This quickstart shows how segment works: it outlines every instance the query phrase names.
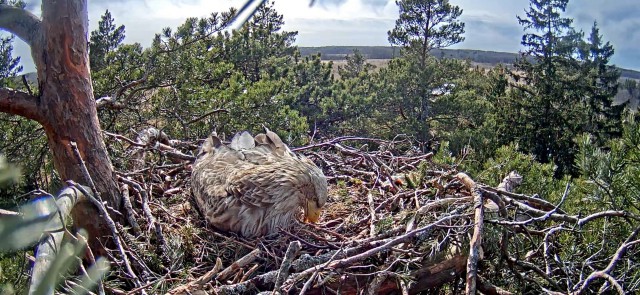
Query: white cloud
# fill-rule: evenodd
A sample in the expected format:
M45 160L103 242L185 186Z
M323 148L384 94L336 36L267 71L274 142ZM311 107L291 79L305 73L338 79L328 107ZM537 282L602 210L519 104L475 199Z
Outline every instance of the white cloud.
M399 12L394 0L316 0L316 5L309 7L310 0L275 0L275 9L284 16L285 24L284 29L290 31L298 31L297 44L301 46L346 45L387 45L387 31L392 29ZM231 7L241 7L245 0L116 0L104 1L94 0L89 3L90 30L94 30L106 8L110 10L117 23L126 26L126 43L140 42L144 47L150 44L154 34L161 32L163 27L177 27L189 17L205 17L214 12L226 11ZM461 20L466 23L466 41L453 47L462 48L514 52L520 49L520 40L523 32L516 19L516 15L522 16L529 4L529 0L451 0L452 4L460 6L463 10ZM613 1L603 0L581 1L575 0L569 3L567 15L576 19L575 26L588 32L594 19L598 20L605 40L610 40L617 50L613 61L619 66L640 69L640 53L635 49L640 40L640 6L632 5L638 0L627 0ZM34 70L26 44L16 44L16 52L23 57L23 63L27 71ZM31 1L29 7L38 8L38 1Z

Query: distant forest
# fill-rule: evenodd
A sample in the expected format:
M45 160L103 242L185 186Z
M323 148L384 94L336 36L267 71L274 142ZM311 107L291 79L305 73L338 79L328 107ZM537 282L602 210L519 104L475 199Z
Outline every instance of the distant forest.
M346 56L352 54L354 49L358 49L367 59L391 59L400 55L400 48L389 46L325 46L321 47L299 47L302 56L306 56L321 53L321 60L344 60ZM518 56L518 53L501 52L477 50L465 49L432 49L432 55L439 58L467 59L473 62L493 65L502 64L508 65L513 64ZM619 68L621 72L621 78L640 80L640 72L634 70Z

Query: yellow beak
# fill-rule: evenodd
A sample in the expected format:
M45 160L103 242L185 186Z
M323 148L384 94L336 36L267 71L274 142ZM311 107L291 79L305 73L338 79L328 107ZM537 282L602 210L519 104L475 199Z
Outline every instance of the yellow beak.
M317 207L315 202L307 199L306 203L306 207L304 208L305 222L308 222L315 223L319 220L322 210L322 209Z

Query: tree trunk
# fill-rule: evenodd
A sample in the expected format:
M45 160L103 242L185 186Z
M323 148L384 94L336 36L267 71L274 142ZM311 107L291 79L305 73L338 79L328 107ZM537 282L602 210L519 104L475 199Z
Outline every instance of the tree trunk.
M0 111L24 116L36 120L44 127L56 169L63 180L72 180L85 185L89 185L71 148L70 142L75 142L101 198L107 205L116 210L120 209L121 200L112 174L113 168L107 153L100 129L90 75L88 51L88 13L86 0L42 1L42 21L28 12L3 5L0 8L0 17L7 14L11 15L13 22L0 22L1 27L15 34L31 46L31 52L37 69L40 97L29 97L25 94L10 96L5 88L0 94ZM95 250L101 250L100 243L94 238L108 235L108 231L96 208L88 202L82 202L75 207L72 215L76 226L85 228L91 236L90 247ZM16 111L15 105L21 106Z

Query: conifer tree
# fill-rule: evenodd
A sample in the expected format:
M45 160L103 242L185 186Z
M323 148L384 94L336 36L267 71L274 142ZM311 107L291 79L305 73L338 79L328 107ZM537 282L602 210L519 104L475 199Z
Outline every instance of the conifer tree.
M419 142L428 142L432 137L429 131L429 119L433 114L431 107L434 91L452 84L451 78L456 75L457 70L452 68L442 71L441 69L450 65L446 62L442 63L430 55L430 50L444 48L462 42L465 25L459 19L463 10L446 0L400 0L395 2L399 7L399 17L394 28L388 32L388 39L391 44L402 46L402 57L405 61L390 63L388 72L396 72L397 80L387 82L385 87L389 102L395 105L394 109L399 112L405 126L410 126Z
M338 67L338 72L341 79L348 79L357 77L361 73L370 71L374 66L368 63L365 56L358 49L354 49L352 54L346 56L346 65Z
M6 37L0 38L0 87L5 87L10 82L5 78L13 77L23 70L20 64L20 57L12 57L14 35Z
M613 105L614 98L617 93L619 84L620 71L608 63L615 52L613 46L608 42L603 42L597 23L598 22L594 22L589 36L586 42L584 42L580 50L581 65L585 92L586 101L590 114L588 124L585 131L590 133L595 136L596 143L601 146L609 139L622 136L622 115L624 108L623 104Z
M453 5L447 0L400 0L395 2L399 7L399 17L396 21L395 28L388 32L388 39L391 44L395 45L399 45L419 56L420 65L424 64L428 53L433 49L438 49L447 47L465 41L463 36L465 24L458 20L462 13L462 9L457 6Z
M91 32L90 35L90 63L93 71L97 71L103 69L107 63L105 59L108 53L113 51L121 44L125 37L125 26L123 25L116 27L115 21L110 12L106 10L104 15L102 15L98 25L99 25L98 29Z
M501 132L507 141L515 140L522 149L536 156L537 160L543 163L553 162L557 165L556 176L577 173L574 163L577 147L573 137L583 132L616 134L615 127L607 126L611 121L605 116L618 117L620 113L612 109L610 101L615 93L617 74L607 63L614 52L609 43L603 45L596 26L587 42L583 40L583 33L572 28L572 19L563 16L569 0L531 0L530 5L526 12L526 17L518 17L518 21L526 30L521 43L525 48L521 58L516 62L513 77L515 81L511 95L502 103L507 110L497 114L502 127Z

